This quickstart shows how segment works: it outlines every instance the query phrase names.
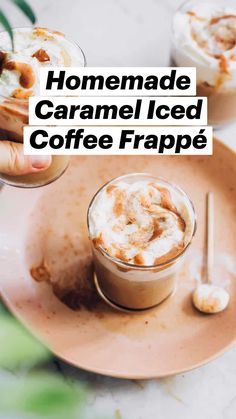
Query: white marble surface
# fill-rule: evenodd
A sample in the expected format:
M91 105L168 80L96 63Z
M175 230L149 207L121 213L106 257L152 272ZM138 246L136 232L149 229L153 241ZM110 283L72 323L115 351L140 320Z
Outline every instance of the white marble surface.
M46 26L63 31L77 41L85 52L89 66L159 66L168 65L170 46L171 24L171 16L181 2L177 0L48 0L29 0L37 13L39 26ZM236 415L236 346L224 355L207 365L189 373L164 379L145 381L129 381L113 379L87 373L64 366L67 371L89 384L91 391L91 397L87 411L88 418L93 419L98 416L103 419L109 418L124 419L171 419L177 417L184 419L234 419ZM217 132L218 137L235 148L236 123ZM11 13L11 22L16 26L22 26L28 23L17 10L6 0L2 3L7 11Z

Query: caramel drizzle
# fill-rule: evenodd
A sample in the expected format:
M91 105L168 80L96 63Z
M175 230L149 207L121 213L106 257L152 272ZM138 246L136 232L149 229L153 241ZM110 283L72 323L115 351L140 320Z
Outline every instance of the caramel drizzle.
M236 19L236 16L234 15L224 15L220 17L212 17L209 23L211 25L213 25L217 23L221 20L229 19L233 18L231 19Z
M1 75L4 65L7 55L7 53L2 51L0 51L0 73Z
M49 33L60 36L65 37L65 34L62 32L55 30L49 30L48 28L42 27L35 27L33 31L34 35L39 36L47 36L51 39L54 38L50 35L48 35Z
M48 30L47 28L39 27L35 27L33 31L34 38L35 37L42 37L46 40L53 40L54 38L52 34L50 35Z
M110 194L116 189L117 189L117 186L115 185L108 185L106 189L106 191L109 195Z
M50 58L46 51L43 49L39 49L39 50L35 52L32 56L33 57L38 58L36 59L40 62L46 62L50 61Z
M24 88L28 89L32 87L34 85L35 81L35 75L31 66L31 65L24 63L12 61L9 61L4 63L4 68L10 71L14 71L14 70L20 73L20 77L19 81L21 86Z
M141 254L137 254L134 258L134 263L137 265L144 265L144 259L142 255Z
M160 225L160 222L165 222L165 214L158 220L152 219L148 226L143 226L135 233L130 235L129 244L135 247L139 247L143 245L144 249L148 243L159 238L163 234L163 230ZM157 186L153 182L148 185L153 187L159 191L161 195L161 199L160 206L165 209L173 213L177 216L178 229L184 232L186 228L185 222L180 215L171 200L171 196L169 190L163 187ZM106 252L112 256L114 256L118 259L125 262L130 262L125 253L125 250L113 243L112 248L105 248L105 244L102 237L102 232L97 237L92 240L95 248L102 246ZM123 198L124 200L124 192L118 189L116 185L109 185L106 189L107 194L115 193L115 203L113 207L113 212L116 217L118 217L123 213L124 209ZM155 264L163 263L175 257L183 248L185 244L181 243L162 256L155 260ZM134 264L140 265L144 265L144 259L141 253L139 253L133 257ZM143 196L141 198L141 204L144 209L148 210L150 206ZM113 231L119 231L123 228L119 226L113 226ZM151 192L149 196L152 196Z
M23 99L23 100L27 99L35 94L34 93L32 90L26 90L19 88L18 88L14 90L11 96L14 98L19 99Z
M219 76L216 81L216 87L219 88L226 80L230 79L231 75L229 63L226 57L222 54L213 54L209 53L206 49L207 45L207 41L203 40L199 41L196 34L192 29L192 36L195 42L202 48L211 56L219 61ZM218 23L222 20L232 19L236 19L236 15L229 14L218 17L212 17L209 21L209 25L214 25ZM207 19L197 16L195 12L191 11L186 12L190 17L200 21L207 21ZM225 39L216 34L216 41L224 43ZM233 53L229 59L236 62L236 57ZM230 48L226 49L231 49L236 44L236 40L230 44Z
M192 18L194 18L199 21L206 21L206 18L201 17L196 14L196 13L192 11L188 11L187 14Z
M150 183L150 187L151 186L159 191L161 195L161 201L160 205L161 207L174 213L177 215L179 215L177 210L175 206L172 203L170 193L167 189L156 185L154 183Z
M100 233L97 237L93 238L92 241L94 245L95 248L99 248L97 247L102 246L104 245L103 237L102 239L102 233Z
M153 233L150 239L149 238L149 242L155 240L161 236L163 232L163 230L160 226L160 225L157 220L154 220L154 226Z
M218 57L217 55L217 57L219 60L219 68L221 73L228 74L230 75L230 71L229 67L228 62L225 56L223 54Z
M163 255L155 259L155 260L154 264L156 265L166 263L178 256L178 254L179 254L183 251L184 247L184 243L182 243L172 248L170 251Z

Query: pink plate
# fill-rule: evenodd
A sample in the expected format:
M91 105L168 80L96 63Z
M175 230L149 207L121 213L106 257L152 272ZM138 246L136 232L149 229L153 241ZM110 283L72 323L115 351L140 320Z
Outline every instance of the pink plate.
M234 277L234 263L236 251L236 154L215 139L213 156L175 156L77 157L73 158L69 169L63 177L53 184L38 190L22 190L4 186L0 196L0 286L2 297L12 312L59 357L76 366L99 373L123 378L144 378L159 377L182 372L201 365L219 355L236 340L236 281ZM176 292L157 308L137 314L122 313L114 310L99 299L90 280L92 274L90 248L87 236L86 211L92 196L102 184L112 178L126 173L149 172L178 184L189 194L194 203L198 218L197 234L189 252L185 270L179 279ZM225 312L215 315L203 315L196 311L191 304L191 293L204 268L205 218L205 193L210 190L215 193L215 250L216 254L215 279L230 291L231 301Z

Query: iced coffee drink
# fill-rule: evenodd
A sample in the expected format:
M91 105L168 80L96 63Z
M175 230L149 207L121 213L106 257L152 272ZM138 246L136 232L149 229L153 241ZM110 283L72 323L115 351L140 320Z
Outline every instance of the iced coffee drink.
M198 0L185 2L175 14L173 22L173 51L172 56L174 65L185 67L186 66L196 67L197 73L197 95L208 97L208 121L210 125L218 126L233 121L236 117L236 4L234 0L222 1L224 0Z
M176 281L184 260L185 252L191 241L195 230L195 216L193 206L185 193L177 187L165 181L147 174L130 174L116 179L107 184L96 194L91 203L88 212L88 225L94 258L96 276L102 292L113 302L123 307L137 309L142 309L154 306L170 295L175 287Z
M66 39L62 33L42 28L21 28L14 30L14 52L12 49L11 42L8 34L5 32L0 32L0 140L7 140L19 142L23 142L23 129L24 125L28 124L28 100L30 96L39 95L39 82L40 68L52 66L85 66L85 59L83 53L77 45ZM26 187L39 186L46 184L59 177L64 171L68 164L68 156L53 156L51 165L46 171L28 175L14 177L0 174L0 179L8 183Z

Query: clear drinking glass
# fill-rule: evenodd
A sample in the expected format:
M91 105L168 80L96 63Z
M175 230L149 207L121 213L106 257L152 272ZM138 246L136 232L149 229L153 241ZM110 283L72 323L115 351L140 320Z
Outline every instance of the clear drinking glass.
M175 13L173 18L172 33L172 46L171 59L172 65L182 67L196 67L197 73L197 96L206 96L208 99L208 123L216 127L229 123L236 119L236 4L235 0L188 0L183 3ZM214 48L214 53L208 48ZM188 42L191 36L193 41Z
M18 99L10 97L6 97L0 94L0 140L8 140L23 143L23 127L28 124L28 99ZM59 178L65 171L69 163L69 156L58 155L60 156L52 156L52 162L49 168L41 172L17 176L12 176L0 173L0 181L9 185L25 188L34 188L49 184ZM81 48L71 40L66 40L76 48L82 67L86 66L86 61L85 56ZM17 28L15 30L24 30L27 28Z
M100 288L106 297L116 304L122 307L132 309L144 309L152 307L160 303L168 297L172 293L175 288L176 282L182 268L185 256L196 230L196 218L194 208L192 203L184 191L177 186L166 181L148 174L139 173L135 173L116 178L107 183L96 193L91 202L88 209L87 220L89 233L92 249L96 276ZM142 266L124 262L110 255L100 246L96 248L91 238L90 223L90 214L93 209L93 205L101 192L110 185L114 185L120 181L131 183L143 180L150 180L150 182L157 182L160 186L165 187L175 192L184 204L188 212L191 223L191 230L189 233L189 238L183 250L175 257L160 264L148 266Z

